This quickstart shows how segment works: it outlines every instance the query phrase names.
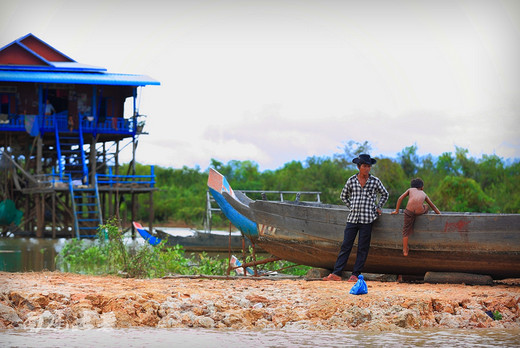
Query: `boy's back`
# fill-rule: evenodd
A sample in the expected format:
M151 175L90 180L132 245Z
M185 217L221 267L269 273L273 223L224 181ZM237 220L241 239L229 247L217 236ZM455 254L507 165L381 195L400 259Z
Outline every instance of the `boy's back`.
M406 209L415 213L416 214L420 214L424 213L424 208L423 204L425 201L427 196L422 189L415 188L411 187L413 188L408 189L408 202L406 208Z
M442 214L441 213L426 194L423 190L423 182L419 177L411 181L411 187L400 196L397 202L396 209L390 214L399 214L399 208L404 198L408 196L408 202L404 214L403 237L403 255L408 256L409 249L408 242L409 235L413 233L415 218L420 215L424 214L428 212L428 205L438 214ZM424 204L425 200L427 204Z

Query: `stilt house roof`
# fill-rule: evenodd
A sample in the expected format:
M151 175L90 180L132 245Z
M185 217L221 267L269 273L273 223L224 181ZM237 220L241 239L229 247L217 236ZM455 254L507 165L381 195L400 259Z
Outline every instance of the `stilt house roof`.
M70 84L118 85L134 86L159 85L161 84L147 75L139 75L112 73L107 72L107 69L79 63L30 33L0 48L0 81L13 82L63 83Z

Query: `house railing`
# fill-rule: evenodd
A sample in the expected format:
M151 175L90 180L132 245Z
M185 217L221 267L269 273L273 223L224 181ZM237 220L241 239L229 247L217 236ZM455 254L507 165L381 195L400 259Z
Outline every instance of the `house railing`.
M126 187L130 186L143 187L155 187L155 181L154 166L151 166L150 175L116 175L112 173L112 167L108 167L108 174L96 174L96 178L98 185L107 185L111 187Z
M58 133L69 132L68 116L68 112L64 111L53 115L30 115L8 114L0 114L0 131L26 131L33 135L40 133L54 132L57 127ZM78 117L81 122L81 128L84 133L101 134L117 134L132 135L139 133L136 118L143 115L139 115L130 118L116 117L111 117L99 118L97 122L92 116L80 114ZM73 131L78 132L79 125L75 124Z
M264 190L238 190L244 193L252 194L250 198L255 198L256 195L259 195L259 199L266 200L270 199L271 200L277 200L279 199L282 203L288 199L284 199L284 195L288 195L293 196L294 194L294 200L299 201L301 196L315 196L313 201L320 202L320 197L321 191L280 191L272 190L274 191Z

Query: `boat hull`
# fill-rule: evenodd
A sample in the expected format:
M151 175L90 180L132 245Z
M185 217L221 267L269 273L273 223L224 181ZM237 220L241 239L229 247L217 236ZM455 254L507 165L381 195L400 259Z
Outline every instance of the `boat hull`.
M169 246L182 245L185 251L193 251L200 252L204 251L209 252L221 252L234 251L236 252L248 249L251 244L249 240L240 236L233 235L229 236L211 233L206 233L196 232L191 236L174 236L162 231L156 230L158 237L162 240L166 240L166 245Z
M428 271L445 272L460 272L491 275L495 279L520 277L520 214L466 214L448 213L440 215L428 214L417 217L414 232L409 238L410 255L406 257L402 255L402 237L403 215L391 215L388 210L374 222L370 252L364 268L364 272L415 275L423 275ZM333 269L342 241L348 213L347 207L332 205L289 202L255 201L246 204L233 202L236 198L223 194L227 201L257 222L259 231L257 244L269 253L295 263L329 269ZM355 244L345 270L352 270L357 249Z
M427 272L458 272L491 275L494 279L515 278L520 277L518 269L520 264L520 256L496 253L490 253L460 252L456 253L416 250L411 249L408 257L403 257L402 250L383 248L372 245L363 272L374 273L413 275L423 276ZM313 241L304 242L293 240L282 240L266 236L260 236L257 243L262 249L271 254L294 263L333 270L341 243L328 242L317 243ZM346 272L353 269L357 248L354 244L349 260L344 269Z

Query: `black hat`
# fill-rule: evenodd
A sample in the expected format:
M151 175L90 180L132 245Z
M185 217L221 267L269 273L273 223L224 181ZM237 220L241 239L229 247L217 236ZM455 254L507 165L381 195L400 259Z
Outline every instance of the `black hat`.
M377 161L374 159L369 156L371 155L365 154L360 154L358 157L353 159L352 162L359 165L362 164L374 165Z

